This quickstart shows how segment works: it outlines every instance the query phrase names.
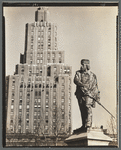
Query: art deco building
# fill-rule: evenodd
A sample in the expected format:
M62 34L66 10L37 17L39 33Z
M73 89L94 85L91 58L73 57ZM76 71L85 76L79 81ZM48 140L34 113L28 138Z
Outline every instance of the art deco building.
M64 64L64 51L58 50L57 45L57 27L55 24L48 22L48 10L42 9L39 8L35 13L35 22L30 24L26 24L25 43L25 49L24 54L20 54L20 64L16 65L15 75L8 75L6 79L7 83L7 94L6 92L7 98L7 133L37 133L41 134L54 135L59 133L62 134L69 134L71 131L71 73L72 71L70 66Z

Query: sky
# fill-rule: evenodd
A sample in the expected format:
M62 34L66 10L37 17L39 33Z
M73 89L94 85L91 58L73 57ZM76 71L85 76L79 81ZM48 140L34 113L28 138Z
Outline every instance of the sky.
M74 94L76 87L73 82L74 77L76 71L80 69L80 59L89 59L90 61L91 70L97 77L98 85L101 95L100 102L116 117L116 106L117 108L116 101L116 17L118 13L118 7L100 7L102 6L94 7L80 7L48 7L50 14L48 22L57 23L58 50L65 51L65 64L72 66L72 130L78 128L82 125L81 120L80 113L78 105L77 100ZM4 7L3 12L5 19L5 24L6 22L5 29L6 35L5 39L6 45L6 75L13 75L15 70L15 65L20 63L20 53L24 53L25 41L25 23L33 23L35 20L35 12L37 9L37 7ZM96 103L96 108L92 108L93 114L93 122L92 127L99 127L102 125L107 129L107 123L111 116L100 106Z

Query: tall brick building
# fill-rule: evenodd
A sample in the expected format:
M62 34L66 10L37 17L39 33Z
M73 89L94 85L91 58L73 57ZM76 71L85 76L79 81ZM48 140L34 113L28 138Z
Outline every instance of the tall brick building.
M71 73L72 71L70 66L64 64L64 51L58 50L57 45L57 25L52 23L48 22L48 11L42 8L38 8L38 9L35 13L35 22L30 24L26 24L25 43L25 49L24 54L20 54L20 64L16 65L15 75L10 75L6 77L6 87L7 93L6 91L7 105L7 124L6 122L7 130L6 128L7 133L38 133L41 135L47 135L64 134L68 135L71 131Z

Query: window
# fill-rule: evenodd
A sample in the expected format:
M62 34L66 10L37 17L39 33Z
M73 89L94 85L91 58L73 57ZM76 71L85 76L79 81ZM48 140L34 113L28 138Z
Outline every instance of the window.
M30 84L29 85L28 83L27 88L30 88Z
M38 44L38 49L40 49L40 44Z
M48 126L45 126L45 130L49 129L48 128Z
M34 105L34 108L37 108L37 105Z
M41 96L41 91L39 91L39 96Z
M58 71L57 70L56 66L55 68L54 66L54 72Z
M34 34L33 30L31 33L32 37Z
M20 88L23 88L23 83L21 83L20 86Z
M22 99L20 99L19 103L22 103Z
M39 85L35 84L35 88L38 88L38 86Z
M65 74L67 70L66 69L65 67L64 70Z
M15 86L12 86L12 89L15 89Z
M49 37L51 34L50 30L48 33Z
M40 102L40 99L38 99L38 102Z
M19 109L19 114L23 113L22 112L22 109Z
M43 54L41 53L40 57L43 57Z
M31 26L31 30L33 31L34 30L34 26Z
M34 56L33 55L33 53L30 53L30 57Z
M27 96L29 97L30 96L30 92L27 92Z
M30 99L27 99L27 102L30 102Z
M14 103L14 99L13 100L12 98L11 103Z
M55 53L52 53L52 57L55 57Z
M45 116L48 116L48 112L47 113L46 111Z
M13 77L13 83L15 83L15 79Z
M50 53L48 53L48 57L50 57Z
M68 74L70 72L70 68L68 68L67 70Z
M27 105L27 109L29 109L29 105Z
M62 119L64 119L65 115L63 113L62 115Z
M32 44L34 40L32 36L31 39Z
M47 105L49 101L49 100L47 97L46 102Z
M55 104L56 103L56 99L53 99L53 103Z
M47 109L49 107L47 103L46 106Z
M40 53L37 53L37 57L40 57Z
M33 45L31 45L31 49L33 49Z
M13 124L13 120L11 120L10 123Z
M34 116L38 115L37 114L37 112L34 112Z
M61 57L61 53L59 53L59 59Z
M56 96L56 92L54 90L53 95L54 96Z
M49 94L49 91L46 91L46 96L50 95Z
M47 62L50 63L50 59L48 59Z
M36 92L35 90L35 96L39 95L38 94L37 90Z
M57 109L56 108L56 105L53 105L53 110Z
M55 119L53 119L53 122L55 122Z
M40 35L40 31L39 30L38 35Z
M62 109L64 109L64 105L62 105Z
M10 115L13 116L13 111L11 111Z
M12 93L12 96L14 96L14 93Z
M22 105L19 105L19 109L22 109Z
M15 108L14 107L14 105L11 105L11 109Z
M51 66L47 67L47 76L51 76L51 67L49 67Z
M71 110L71 106L69 104L69 112Z
M44 32L41 32L41 36L45 35L44 34Z
M49 84L46 84L46 88L49 88Z
M55 43L55 47L57 47L57 43Z
M63 77L62 79L62 83L66 82L65 81Z
M64 101L66 100L62 99L62 103L64 103Z
M43 60L41 58L40 62L41 64Z
M66 95L65 94L64 90L63 92L62 90L62 96Z
M42 107L40 106L42 105L38 105L38 108Z
M29 123L29 120L26 120L26 123Z
M38 58L37 61L38 65L40 61Z
M26 116L26 118L29 118L29 113L27 113Z

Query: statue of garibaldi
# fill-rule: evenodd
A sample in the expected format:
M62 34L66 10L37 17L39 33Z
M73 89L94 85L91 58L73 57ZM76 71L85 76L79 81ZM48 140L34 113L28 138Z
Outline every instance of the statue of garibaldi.
M76 71L76 73L74 78L74 82L76 85L76 90L75 94L78 101L79 108L81 113L82 121L82 127L78 129L82 130L89 129L92 125L92 107L95 107L95 99L99 104L100 98L100 91L98 90L97 79L95 74L90 71L90 61L86 59L82 59L81 62L81 66L80 70Z

